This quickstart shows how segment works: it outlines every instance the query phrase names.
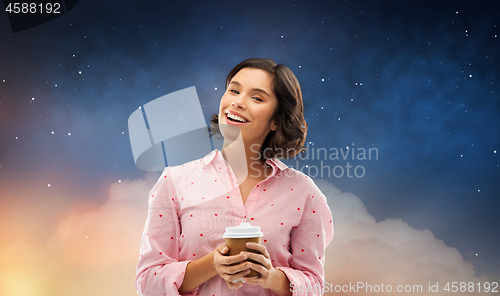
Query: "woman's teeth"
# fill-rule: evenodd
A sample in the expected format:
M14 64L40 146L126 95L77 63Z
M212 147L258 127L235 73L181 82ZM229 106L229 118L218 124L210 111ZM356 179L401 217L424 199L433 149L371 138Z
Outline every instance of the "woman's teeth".
M248 121L238 116L231 113L227 113L227 117L236 121L242 122L243 123Z

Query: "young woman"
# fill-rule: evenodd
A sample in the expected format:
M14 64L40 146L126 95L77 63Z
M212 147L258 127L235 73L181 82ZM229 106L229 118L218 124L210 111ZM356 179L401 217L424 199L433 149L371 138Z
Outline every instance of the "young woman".
M325 197L310 178L298 171L288 167L277 159L296 156L305 142L307 127L303 114L302 95L298 81L290 69L269 59L250 59L240 63L228 74L225 92L220 102L219 114L213 116L212 123L225 137L222 151L215 150L203 158L179 166L166 168L149 194L149 211L142 239L136 279L136 289L140 295L168 296L173 295L293 295L321 295L324 276L325 249L333 237L332 216ZM239 225L242 221L260 227L263 233L262 244L247 243L247 247L260 253L242 252L238 255L228 256L223 236L226 227ZM260 278L244 278L251 268L260 273ZM236 129L238 137L231 135Z

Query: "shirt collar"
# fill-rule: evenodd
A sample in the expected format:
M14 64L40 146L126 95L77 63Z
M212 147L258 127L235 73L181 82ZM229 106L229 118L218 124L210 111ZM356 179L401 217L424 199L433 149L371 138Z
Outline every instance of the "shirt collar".
M266 164L267 163L283 171L284 170L287 168L287 165L282 162L278 159L277 158L274 158L266 160ZM206 166L214 159L216 155L220 154L220 151L217 149L215 149L212 151L203 158L204 165Z
M217 149L215 149L212 151L203 158L204 165L206 166L213 160L216 155L217 154L221 152Z
M287 165L282 162L278 159L277 158L274 158L266 160L266 164L267 163L271 165L276 167L282 171L286 169L287 167Z

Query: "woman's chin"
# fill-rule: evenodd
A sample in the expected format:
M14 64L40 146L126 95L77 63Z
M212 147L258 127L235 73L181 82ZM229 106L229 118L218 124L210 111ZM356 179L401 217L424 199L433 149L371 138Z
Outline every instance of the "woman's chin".
M224 124L219 124L219 129L221 133L225 140L235 141L239 138L241 139L240 134L241 136L241 132L238 126L222 123Z

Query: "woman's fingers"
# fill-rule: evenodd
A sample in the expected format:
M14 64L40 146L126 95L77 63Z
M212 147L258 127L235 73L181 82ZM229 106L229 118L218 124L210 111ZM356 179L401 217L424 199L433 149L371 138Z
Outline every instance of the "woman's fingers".
M247 248L255 250L259 252L260 253L245 252L241 252L244 254L248 257L249 260L251 260L255 261L259 263L267 269L268 269L272 268L272 264L271 264L269 255L265 246L258 244L251 243L247 243ZM254 265L255 268L251 268L257 271L263 273L255 267Z
M240 280L250 272L249 267L252 265L248 262L245 262L247 255L242 253L232 256L228 256L224 255L230 250L224 244L220 244L215 250L214 255L214 264L216 269L218 273L227 283L229 288L234 289L240 288L243 284L243 282L234 283L232 282Z
M250 271L249 269L245 269L241 271L234 274L224 274L222 277L227 281L231 283L240 280L247 275Z
M262 255L268 259L270 257L265 246L263 245L249 242L245 244L247 248L255 250L262 254Z
M225 244L221 244L215 248L217 249L216 250L220 252L218 253L225 254L229 251L229 250Z

